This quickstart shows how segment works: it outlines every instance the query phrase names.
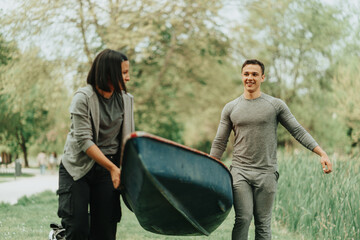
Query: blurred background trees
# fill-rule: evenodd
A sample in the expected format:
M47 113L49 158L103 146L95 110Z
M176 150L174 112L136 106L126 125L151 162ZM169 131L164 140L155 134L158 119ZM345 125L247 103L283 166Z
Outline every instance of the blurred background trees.
M61 78L56 75L55 64L38 56L38 49L34 49L23 53L17 52L12 54L12 59L6 66L2 67L3 73L1 74L0 97L1 105L0 120L1 126L0 130L2 143L8 145L14 153L22 152L25 160L25 166L28 166L28 148L32 145L36 145L38 149L59 150L54 148L55 142L59 142L63 143L63 136L59 137L58 134L53 132L61 128L63 124L56 121L58 114L67 102L68 94L62 86ZM57 136L50 136L54 134Z
M337 63L336 54L342 50L342 42L351 30L348 20L349 16L336 6L330 6L318 0L284 0L280 1L268 0L253 1L245 2L244 8L246 9L243 23L239 25L233 30L238 33L235 37L239 54L247 58L261 58L267 68L267 78L268 84L264 84L264 91L283 100L287 103L299 122L303 124L319 142L336 147L336 142L344 138L345 134L334 136L336 130L329 132L329 128L333 128L339 123L331 117L334 110L327 107L331 105L333 69ZM294 139L288 134L284 128L279 128L279 142L284 145L293 145Z
M126 53L131 60L131 80L127 88L135 97L135 117L137 130L146 131L208 152L215 135L223 106L242 93L240 72L242 62L249 58L258 58L266 64L266 81L263 85L263 91L285 100L296 117L311 133L325 149L342 153L359 151L359 113L356 105L359 101L355 86L359 83L358 69L360 61L359 46L359 5L348 1L342 2L341 6L327 3L321 0L256 0L250 1L212 0L194 1L186 0L172 1L62 0L18 0L12 2L0 15L2 37L0 43L0 111L0 124L1 145L13 146L13 151L21 151L26 155L27 149L61 152L69 125L69 116L67 109L74 90L84 85L87 73L95 55L104 48L112 48ZM292 138L280 126L279 137L281 146L297 147ZM232 17L225 9L231 9Z

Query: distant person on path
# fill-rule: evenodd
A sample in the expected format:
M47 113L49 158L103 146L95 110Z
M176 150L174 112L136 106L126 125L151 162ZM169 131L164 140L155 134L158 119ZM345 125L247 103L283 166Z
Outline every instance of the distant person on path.
M57 156L56 152L52 152L49 157L49 167L52 172L56 169L57 165Z
M117 225L121 218L120 193L118 189L120 184L120 151L125 136L134 131L133 104L133 96L126 92L126 83L130 80L129 71L130 64L128 59L122 52L106 49L97 55L88 74L86 86L77 90L70 105L71 124L65 145L61 163L59 167L59 187L58 191L59 199L58 215L62 220L62 225L66 230L66 240L81 240L85 239L100 240L115 240ZM90 227L89 224L88 207L90 204Z
M230 169L233 179L233 189L235 216L235 222L232 233L232 240L248 240L248 231L253 215L255 224L255 240L271 239L271 222L272 208L277 187L277 182L279 177L276 154L277 148L277 127L279 122L291 133L293 137L305 147L319 155L324 173L331 173L332 165L326 153L303 127L296 120L285 103L281 100L261 92L260 87L265 78L265 68L262 62L254 59L245 61L242 67L241 75L245 90L241 96L225 105L215 139L212 144L210 155L220 159L226 148L229 136L233 129L235 137L232 163Z
M40 168L40 171L41 175L45 174L47 162L47 157L45 152L41 151L37 156L37 160Z

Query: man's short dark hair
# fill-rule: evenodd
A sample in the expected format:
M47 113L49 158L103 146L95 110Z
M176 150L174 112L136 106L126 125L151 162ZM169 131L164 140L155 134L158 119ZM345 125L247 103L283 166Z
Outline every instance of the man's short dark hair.
M261 67L262 71L262 75L264 75L265 69L265 68L264 64L260 61L256 59L249 59L251 60L247 60L243 63L241 71L242 73L243 68L247 65L259 65Z

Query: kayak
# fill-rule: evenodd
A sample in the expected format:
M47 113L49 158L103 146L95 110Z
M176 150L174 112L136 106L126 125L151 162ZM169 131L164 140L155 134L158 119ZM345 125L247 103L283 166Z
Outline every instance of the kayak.
M208 154L163 138L143 132L134 132L127 137L121 156L121 173L122 197L128 208L135 214L140 225L146 230L158 234L183 236L192 235L210 235L227 217L231 209L233 202L231 174L226 166L221 162Z

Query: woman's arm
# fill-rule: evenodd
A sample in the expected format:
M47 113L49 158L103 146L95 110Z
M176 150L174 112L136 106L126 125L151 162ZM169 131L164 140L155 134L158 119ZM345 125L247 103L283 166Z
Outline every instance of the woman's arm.
M97 146L95 144L91 146L86 150L86 154L94 160L100 165L107 169L110 173L114 188L117 189L120 185L120 168L118 167L107 158Z

